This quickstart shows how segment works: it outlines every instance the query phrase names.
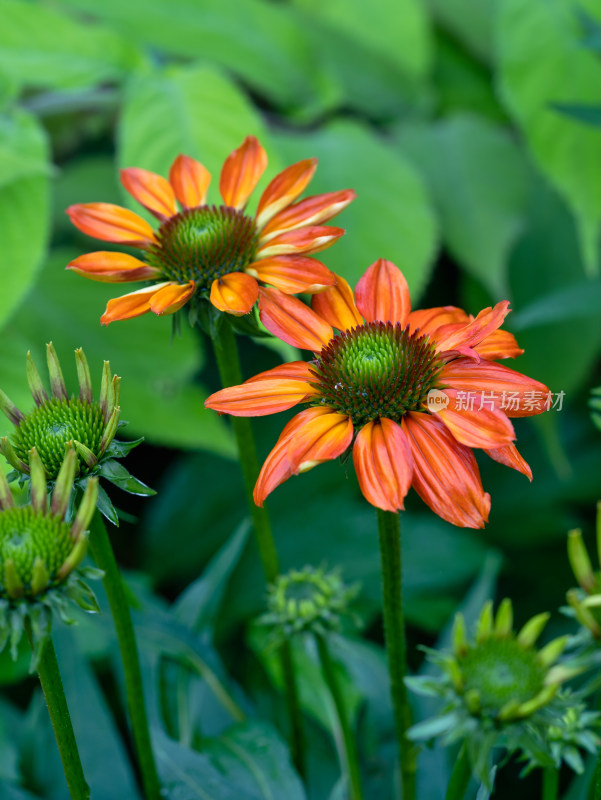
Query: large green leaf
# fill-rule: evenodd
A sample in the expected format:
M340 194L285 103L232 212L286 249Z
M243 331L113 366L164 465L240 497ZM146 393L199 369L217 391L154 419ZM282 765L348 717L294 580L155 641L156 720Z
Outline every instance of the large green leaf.
M38 2L33 3L16 0L0 0L0 69L24 86L62 88L78 88L122 79L128 71L142 62L142 58L134 47L126 40L113 31L86 23L80 23L58 11L44 6Z
M453 256L496 297L506 293L506 265L509 252L523 226L528 180L527 165L517 145L501 127L478 116L459 115L431 125L416 125L400 131L401 146L415 161L426 177L441 218L442 235Z
M29 288L41 263L47 243L50 211L48 149L45 134L34 118L22 113L16 113L12 116L0 116L0 229L2 233L0 241L0 280L3 288L0 294L0 325L4 324L17 307Z
M588 273L596 273L598 269L599 224L601 220L601 182L598 175L601 158L601 130L580 124L560 114L551 105L555 103L597 105L601 104L601 62L590 52L579 46L580 30L572 0L500 0L498 21L498 49L500 88L506 104L525 135L532 153L540 169L568 202L578 222L581 245Z
M490 60L492 47L494 24L494 12L496 0L479 0L475 3L471 0L427 0L427 4L431 9L436 20L443 26L476 56L486 62Z
M427 282L435 253L437 233L435 217L419 174L406 158L383 141L366 126L358 122L338 121L313 133L301 135L279 134L278 142L288 161L316 155L321 159L311 191L331 191L349 187L356 190L358 197L333 224L346 228L348 234L322 255L323 262L346 278L353 285L372 262L380 256L394 261L405 273L415 301Z

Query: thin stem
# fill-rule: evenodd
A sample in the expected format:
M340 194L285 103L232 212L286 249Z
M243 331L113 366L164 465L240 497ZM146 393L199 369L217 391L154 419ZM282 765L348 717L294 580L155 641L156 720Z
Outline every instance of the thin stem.
M411 723L411 713L404 679L407 671L405 633L402 597L402 565L400 519L398 512L388 512L377 509L382 573L384 629L389 668L391 693L399 748L403 800L415 800L416 762L415 748L406 736Z
M447 789L445 800L463 800L471 778L472 772L467 752L467 747L463 745L454 766Z
M90 796L90 790L85 779L64 691L54 647L50 635L43 645L37 668L40 683L44 694L68 786L69 793L72 800L87 800ZM26 623L27 634L33 649L33 642L30 625Z
M127 597L122 579L114 554L113 549L100 513L96 511L91 525L89 545L93 557L99 568L104 571L104 586L111 610L118 640L124 672L127 703L145 796L147 800L161 800L161 789L151 743L148 721L143 691L142 677L137 646Z
M589 792L589 796L590 800L601 800L601 754L597 757L597 761L592 783Z
M559 791L559 770L554 767L548 767L543 770L543 777L542 800L557 800Z
M267 509L255 505L253 491L260 470L258 456L252 427L249 418L232 416L231 421L237 445L239 460L242 470L246 494L257 541L260 556L267 582L272 583L279 575L279 562ZM296 679L290 642L284 641L279 650L288 712L291 728L291 750L293 762L298 772L303 777L305 773L304 752L304 739ZM234 332L228 320L223 320L212 340L221 381L224 388L241 383L243 379L238 349Z
M326 640L323 636L316 634L315 636L324 677L333 699L343 739L344 754L350 785L350 800L363 800L359 764L355 741L347 716L344 700Z

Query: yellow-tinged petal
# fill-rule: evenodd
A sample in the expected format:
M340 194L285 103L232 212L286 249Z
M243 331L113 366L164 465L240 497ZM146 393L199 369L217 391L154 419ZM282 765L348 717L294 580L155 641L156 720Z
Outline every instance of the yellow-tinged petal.
M228 155L222 169L220 179L220 192L225 204L236 209L243 209L267 166L267 155L255 136L247 136L241 146Z
M113 204L105 203L74 204L67 209L67 213L75 226L85 234L98 239L111 242L141 247L147 247L156 241L153 229L143 218L129 210Z
M170 285L170 282L163 283L143 288L123 296L109 300L105 312L101 318L101 324L106 325L110 324L111 322L133 318L144 314L150 311L150 302L154 294L164 287Z
M234 416L262 416L286 410L318 393L315 387L305 381L292 378L275 377L270 379L256 380L223 389L211 395L205 402L205 406L214 410Z
M201 163L186 155L179 155L175 160L170 170L169 180L178 201L184 209L191 208L205 204L206 196L211 179L211 174Z
M343 331L363 324L363 319L355 304L352 290L346 280L340 276L336 276L336 284L325 291L315 295L310 302L313 310L333 327Z
M150 310L158 315L173 314L185 305L195 292L195 281L190 281L186 284L178 285L171 282L152 295L150 302Z
M303 226L316 225L329 221L348 206L356 196L355 192L350 189L310 197L284 209L269 222L261 232L260 242L264 243L274 238L277 234L296 229Z
M314 258L300 255L289 255L262 259L252 263L246 268L246 272L264 283L270 284L286 294L309 293L321 292L336 282L336 275Z
M163 221L177 213L174 191L169 182L160 175L141 168L127 168L121 170L120 175L123 186L135 199L158 219Z
M329 247L345 233L344 229L331 226L308 226L285 232L276 236L268 242L258 247L257 256L261 258L265 258L282 255L301 254L310 254L319 252Z
M257 300L259 287L255 278L245 273L239 272L233 272L214 280L211 286L210 301L218 310L237 316L241 316L249 313Z
M312 178L317 166L317 158L303 160L288 167L277 175L269 184L261 196L258 206L256 218L256 224L259 231L272 217L295 201L302 193Z
M160 277L161 271L128 254L109 251L97 251L80 256L69 263L66 268L73 271L82 276L95 281L113 283L130 282L155 279Z

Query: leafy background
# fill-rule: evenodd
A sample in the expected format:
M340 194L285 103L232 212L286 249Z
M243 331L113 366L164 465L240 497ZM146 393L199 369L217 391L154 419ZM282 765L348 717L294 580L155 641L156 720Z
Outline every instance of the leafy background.
M481 458L483 482L492 495L491 522L484 532L457 530L437 519L413 496L403 517L406 594L412 669L423 667L417 643L434 643L461 604L472 617L485 597L511 595L520 621L543 609L557 611L571 582L565 554L566 530L580 525L590 538L601 473L601 438L589 417L588 394L598 383L601 345L599 225L601 218L601 16L597 0L379 0L368 8L357 0L239 0L230 5L214 0L60 0L56 2L0 0L0 386L19 404L29 407L23 362L28 348L41 363L46 341L54 340L69 380L74 381L73 348L83 346L99 378L103 358L123 377L122 409L132 435L144 435L147 443L130 457L132 470L159 491L156 498L139 502L115 497L129 520L111 533L136 599L137 619L161 773L171 799L342 798L330 703L311 647L297 648L310 753L308 783L304 787L290 766L277 667L254 618L264 608L264 589L227 422L203 409L203 399L219 385L209 346L186 328L172 341L170 320L147 317L101 329L98 318L115 289L65 273L64 264L94 244L70 226L64 211L74 201L130 202L118 183L118 167L141 166L164 174L178 152L197 157L217 176L224 158L248 133L259 136L271 159L262 186L283 166L310 155L321 159L312 192L354 187L359 197L339 219L347 234L323 259L353 284L378 255L393 260L405 271L415 305L457 304L472 312L508 296L514 309L508 324L526 350L515 367L566 393L562 410L516 424L522 451L534 469L534 482ZM323 563L342 566L346 579L363 584L357 607L364 629L337 637L334 650L357 732L369 798L393 797L393 731L382 642L375 515L360 496L352 470L330 463L279 488L269 503L284 568ZM96 799L140 796L129 755L116 644L106 614L55 633L85 767ZM16 664L1 655L0 794L3 798L66 798L66 790L43 703L23 652ZM419 800L442 799L453 753L423 753ZM511 763L499 773L495 797L527 798L538 792L539 775L518 783L519 766ZM241 342L246 375L279 363L282 350L247 340ZM256 421L262 456L268 452L284 422L281 418ZM565 774L561 781L572 800L583 796L585 782ZM549 635L568 624L555 612Z

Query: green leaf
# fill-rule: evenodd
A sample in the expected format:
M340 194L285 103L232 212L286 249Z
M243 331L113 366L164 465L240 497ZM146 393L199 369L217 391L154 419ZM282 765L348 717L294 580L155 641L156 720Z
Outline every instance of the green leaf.
M147 496L153 496L157 492L144 483L130 474L128 470L119 462L112 459L101 462L100 475L124 491L134 495Z
M528 182L527 164L516 144L503 128L478 116L458 115L430 125L416 125L401 130L400 140L402 149L413 159L425 176L440 215L443 238L452 254L467 271L482 283L496 299L506 293L506 271L508 254L523 226Z
M537 300L521 309L512 319L512 327L518 331L542 325L555 323L590 316L599 317L601 310L601 281L584 281L542 296Z
M143 60L134 47L115 32L86 22L82 24L60 12L37 3L21 2L17 0L0 0L0 69L13 78L22 86L69 89L120 80L133 68L141 65Z
M0 297L0 325L4 324L15 310L29 289L42 260L47 244L50 212L48 150L45 134L34 118L20 112L10 117L0 115L0 229L2 233L2 258L0 266L0 279L2 286Z
M98 489L97 508L104 517L114 525L118 527L119 525L119 517L111 499L103 487L99 484Z
M300 135L278 134L278 144L288 161L318 155L320 163L311 188L312 193L330 191L351 187L359 196L332 224L346 228L347 234L322 255L324 262L354 285L369 265L379 257L390 259L403 269L415 301L427 282L435 255L437 234L435 217L419 174L405 157L376 136L368 127L358 122L338 121L313 133Z
M118 458L124 458L135 448L144 442L144 436L137 439L129 441L121 441L114 439L112 441L107 449L106 454Z
M597 127L601 127L601 107L589 105L581 105L565 103L552 103L551 107L557 111L583 123Z
M436 21L463 44L471 53L486 63L490 60L493 47L494 15L496 0L478 0L477 4L469 0L427 0L427 4L430 8Z
M601 220L601 183L598 179L598 165L601 160L601 130L581 125L559 114L551 107L551 103L601 105L601 63L592 53L579 46L579 32L574 4L569 0L500 0L498 20L498 48L501 92L509 110L525 134L530 149L540 169L567 201L578 221L581 246L588 274L597 274L598 267L599 224Z

